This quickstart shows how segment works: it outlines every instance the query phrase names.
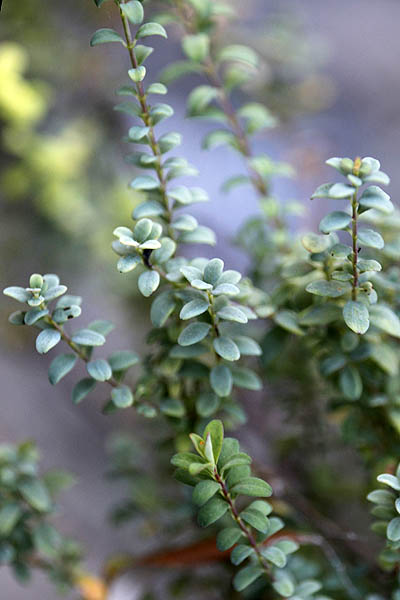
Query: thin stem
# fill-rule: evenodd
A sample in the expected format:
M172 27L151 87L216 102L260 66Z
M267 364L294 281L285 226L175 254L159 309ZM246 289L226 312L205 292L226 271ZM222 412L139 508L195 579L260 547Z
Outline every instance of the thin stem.
M155 166L155 170L159 181L161 194L164 207L166 211L166 219L168 226L168 232L170 237L174 238L174 233L170 225L172 221L172 211L170 207L166 186L167 182L162 163L162 156L159 145L157 141L151 119L150 110L147 100L147 96L142 82L136 82L137 95L142 111L142 119L144 123L149 129L148 137L153 154L157 159ZM128 19L120 8L120 15L132 67L136 69L139 67L134 49L135 42L132 36Z
M251 161L254 156L248 136L241 124L235 109L219 75L218 71L210 53L203 62L205 75L209 81L218 91L216 99L226 116L230 125L231 130L236 139L239 151L246 160L246 167L248 171L251 183L261 199L269 195L269 188L266 182L262 177L251 165ZM192 19L186 13L186 7L181 0L175 0L175 4L184 29L189 33L196 33L195 27L192 24ZM282 228L284 225L278 217L274 217L273 221L276 227Z
M65 331L62 326L57 323L51 316L47 316L46 321L55 329L59 332L63 341L67 343L70 348L75 352L80 359L86 363L88 363L89 359L79 346L75 343L74 343L70 337ZM108 384L113 387L119 387L120 384L112 377L104 382Z
M262 554L261 550L250 529L245 524L241 518L232 499L224 481L216 469L215 468L213 474L215 479L219 484L221 488L222 494L229 506L230 511L233 518L252 547L262 568L270 579L273 580L273 576L266 560Z
M353 270L352 293L352 300L355 301L357 300L358 276L357 261L358 263L358 247L357 243L358 231L358 222L357 224L358 211L357 190L353 193L352 202L352 264Z

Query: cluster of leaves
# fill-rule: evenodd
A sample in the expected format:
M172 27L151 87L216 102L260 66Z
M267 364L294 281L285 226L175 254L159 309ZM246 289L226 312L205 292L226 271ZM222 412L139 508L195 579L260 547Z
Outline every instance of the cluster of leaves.
M293 174L293 170L288 164L275 162L265 154L253 155L251 146L253 137L263 131L275 127L278 121L263 104L252 101L245 102L236 110L231 100L231 95L238 90L244 90L261 72L261 61L256 52L248 46L241 44L220 45L219 26L221 18L230 19L235 16L234 10L224 2L171 0L173 11L158 15L157 19L164 24L177 23L183 28L182 47L185 59L169 65L164 71L162 77L164 82L171 82L185 75L194 73L205 78L206 82L194 88L187 99L187 112L189 116L217 122L217 128L208 133L203 140L203 148L210 149L225 146L238 153L244 158L247 168L247 174L234 175L225 182L222 189L227 192L239 186L251 184L258 193L263 208L273 220L279 220L279 213L287 211L270 195L269 188L271 176L289 176Z
M94 348L105 344L107 335L114 328L111 322L103 320L97 320L89 324L88 327L75 330L69 335L65 329L65 323L81 315L81 297L66 295L67 287L61 284L58 276L51 274L32 274L29 281L29 287L25 288L14 286L5 288L4 294L28 306L28 310L11 313L9 320L12 324L33 326L41 330L36 339L36 350L41 354L45 354L62 341L66 343L72 352L58 355L49 366L48 377L51 384L55 385L74 368L79 359L85 362L88 376L82 379L75 385L72 394L73 403L78 404L92 391L98 382L108 382L112 388L110 399L103 410L108 411L131 406L134 399L130 388L122 383L127 370L138 362L138 356L130 351L118 351L111 354L108 359L92 357ZM57 299L55 306L50 304Z
M372 530L386 538L386 548L381 552L380 557L381 564L385 567L390 569L399 564L400 555L400 465L398 465L395 475L387 473L382 474L377 477L378 482L385 485L385 489L378 489L374 490L368 494L367 499L375 505L371 511L372 515L378 519L372 526ZM400 580L398 592L400 595Z
M400 254L395 225L386 222L390 247L385 255L384 238L373 229L358 227L363 222L377 222L394 210L389 197L379 186L390 183L376 159L333 158L327 162L345 176L347 182L322 185L312 197L348 201L348 209L330 213L320 221L321 235L309 234L293 242L285 217L298 209L295 205L282 205L270 192L271 176L292 174L287 165L273 162L267 155L252 155L252 136L277 122L263 105L251 101L235 109L230 97L233 91L247 85L257 72L258 58L252 49L238 44L215 48L214 39L220 20L231 12L224 3L207 0L171 0L172 11L159 16L155 22L144 22L143 4L137 0L117 1L124 35L112 29L99 29L91 39L92 46L115 42L126 48L130 58L129 84L119 88L118 95L128 98L115 109L136 120L125 140L135 146L127 161L146 172L133 178L130 188L146 196L132 213L133 225L116 227L114 245L120 273L135 273L140 294L151 299L150 318L154 327L147 337L153 351L143 359L143 368L133 390L122 382L126 371L139 360L133 352L121 351L107 358L92 358L93 347L103 345L112 325L107 321L97 321L69 335L64 327L67 320L80 316L80 298L67 296L56 275L31 275L28 288L6 287L5 294L28 305L28 310L12 314L11 323L37 326L40 330L36 344L39 353L46 353L63 340L73 352L56 357L49 367L49 381L56 384L75 367L78 357L84 362L89 376L78 382L73 391L73 400L79 403L100 380L111 385L111 400L105 405L105 412L134 405L143 416L154 417L160 410L179 433L172 438L179 450L187 448L187 432L204 430L203 436L190 434L196 453L182 452L173 457L177 479L194 487L193 502L199 507L198 522L203 528L225 519L216 541L220 551L231 550L231 561L235 566L249 560L234 577L234 587L240 592L265 575L269 592L294 600L327 600L319 594L321 583L307 576L307 568L296 570L291 554L299 548L297 542L280 532L284 522L271 515L272 507L264 498L273 493L267 482L252 475L249 457L234 438L224 438L222 421L207 419L218 413L228 427L244 421L245 415L233 394L233 386L250 390L261 389L261 376L237 362L244 356L259 356L268 367L275 360L277 374L282 374L289 361L281 359L285 341L298 350L297 370L314 383L315 374L305 367L312 356L332 407L344 407L351 441L362 448L369 459L398 456L399 398L398 356L392 338L400 337L397 271L390 262ZM153 97L168 93L165 83L187 73L201 73L208 81L191 92L188 102L190 116L215 119L219 126L205 137L204 148L226 145L244 157L248 174L232 178L224 186L226 191L243 184L251 185L259 197L263 218L248 223L242 231L243 244L257 263L254 273L259 290L236 270L226 269L222 259L186 258L179 254L182 244L215 244L215 233L186 211L189 205L209 200L201 188L175 184L177 179L198 174L183 156L165 156L179 146L182 137L175 131L156 136L156 125L172 116L174 110L167 103L153 103ZM168 37L163 25L178 20L185 30L182 46L186 59L164 72L164 83L144 84L147 76L145 62L154 49L141 41L152 36ZM394 494L381 490L370 495L387 527L391 553L397 553L399 528ZM140 476L124 444L115 476ZM248 335L249 320L268 319L261 345ZM117 516L123 520L133 512L144 511L143 500L135 496ZM399 490L396 477L379 480ZM351 234L351 246L342 242L342 232ZM302 389L297 389L297 402L303 399ZM245 496L257 498L249 504L244 501ZM137 27L134 36L129 25ZM106 0L95 0L98 7ZM363 589L374 589L368 582Z
M0 445L0 480L1 484L0 501L0 563L9 565L18 579L22 582L28 581L32 569L39 566L44 568L54 582L62 589L72 584L81 554L80 548L74 541L62 536L48 520L55 508L54 499L58 492L73 483L73 478L67 473L60 471L49 471L41 477L38 472L38 451L32 443L27 442L18 446Z
M335 158L330 159L326 162L346 177L347 183L324 184L317 189L311 198L328 198L336 200L350 201L351 205L349 211L337 210L329 213L321 220L319 228L323 234L345 230L351 235L352 245L340 243L332 245L323 237L311 236L303 238L303 243L313 256L317 254L315 262L321 262L325 269L325 277L320 280L315 280L308 284L306 290L313 294L328 298L347 298L351 293L351 300L347 300L343 307L343 317L347 326L357 334L366 334L370 325L369 305L375 306L379 300L370 275L381 270L383 266L376 260L359 258L360 251L365 248L382 249L385 242L379 233L371 229L358 229L358 221L361 214L371 209L390 214L394 208L388 195L378 185L370 185L358 196L362 184L377 183L389 184L389 177L380 170L380 162L369 157L363 159ZM332 257L329 264L325 254L325 244L329 249L329 253ZM378 310L377 321L383 318L382 311ZM384 307L383 314L387 311L390 319L391 309ZM393 334L399 333L400 329L395 327ZM396 317L392 316L393 324L397 323Z
M144 82L146 71L144 64L153 49L140 43L142 39L155 35L166 37L165 29L158 22L144 23L142 6L138 1L119 5L124 26L125 40L115 30L101 29L94 34L91 44L96 45L111 42L119 42L128 48L132 66L128 74L135 85L123 86L118 93L131 98L115 108L141 120L141 124L130 127L126 141L148 147L128 155L128 161L152 174L138 175L130 184L132 188L146 193L146 199L135 208L132 217L135 223L132 229L125 226L117 227L113 233L118 239L113 242L113 249L121 257L118 262L120 272L127 273L139 266L138 289L147 298L160 289L151 306L151 321L160 331L151 333L151 341L161 344L160 352L148 358L152 367L138 383L143 404L140 410L148 416L154 416L154 407L150 406L158 396L162 412L173 418L180 418L193 412L201 417L209 416L221 408L233 409L234 405L229 398L233 385L253 390L260 389L260 381L254 372L246 368L231 369L229 364L240 359L241 355L259 355L261 350L256 342L241 333L240 325L258 317L250 305L254 302L254 291L247 280L240 286L241 273L231 270L224 271L224 262L217 258L210 260L199 258L190 261L175 254L182 243L215 244L215 235L212 230L199 224L193 215L176 211L194 203L208 201L207 193L200 188L169 184L177 178L197 174L196 170L181 156L164 157L181 143L181 135L176 132L168 132L157 138L154 127L173 114L173 108L164 103L150 104L150 98L156 94L167 94L165 84L152 83L145 89ZM137 26L136 34L132 38L129 27L129 22ZM181 385L182 378L193 379L187 382L191 392ZM262 294L258 294L258 301L262 303ZM181 321L193 321L185 326Z
M176 454L172 459L172 464L177 467L175 477L184 483L194 487L192 501L199 507L198 522L201 527L208 527L226 515L229 516L225 527L220 530L217 537L217 546L220 551L226 551L233 548L230 555L231 561L236 566L248 560L247 564L236 573L233 584L236 591L242 591L264 574L272 584L273 589L282 597L296 600L312 598L328 600L326 596L315 595L321 588L321 584L314 580L304 580L297 585L289 569L285 569L290 555L298 549L298 543L282 535L276 540L276 535L285 525L279 517L271 516L272 506L265 500L259 499L271 496L272 488L266 481L252 475L250 465L252 461L249 455L241 451L239 443L236 439L224 436L223 423L218 420L212 420L206 427L202 437L194 433L190 435L196 453L188 452ZM239 509L243 496L259 498Z

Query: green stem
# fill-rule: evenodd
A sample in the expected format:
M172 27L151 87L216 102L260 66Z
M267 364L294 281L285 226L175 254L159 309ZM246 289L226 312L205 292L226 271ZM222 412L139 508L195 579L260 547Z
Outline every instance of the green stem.
M46 321L55 329L60 333L62 339L75 353L79 358L87 364L89 361L89 359L81 348L77 344L73 342L69 335L64 331L63 327L56 322L51 316L47 316ZM120 384L112 377L104 382L108 384L113 387L118 387Z
M213 473L215 481L220 485L222 494L229 507L232 517L247 539L254 551L261 567L270 580L273 580L273 576L270 568L266 560L262 554L261 550L254 537L250 529L245 524L241 518L239 513L224 481L218 472L219 471L215 468Z
M251 184L255 189L260 198L266 198L269 194L269 187L266 182L256 170L251 165L251 161L254 156L251 147L248 136L241 124L228 93L227 93L211 55L210 53L204 60L203 63L205 74L210 83L219 91L216 99L226 116L230 125L231 130L236 139L239 151L245 159L246 167L250 177ZM175 4L184 29L189 33L196 33L196 29L191 23L196 21L190 19L188 15L186 15L184 3L180 0L175 0ZM276 228L284 228L284 224L279 217L274 217L273 221Z
M168 233L170 237L174 239L174 232L170 225L172 221L172 211L170 206L166 188L167 182L162 163L162 156L159 145L156 139L154 128L151 121L150 110L147 101L147 97L142 82L136 82L136 88L139 102L142 109L142 119L146 127L150 127L148 135L152 152L157 159L155 169L159 182L163 203L166 213L166 221L168 225ZM136 69L139 65L134 50L135 42L132 36L128 19L120 8L120 15L132 67Z
M353 193L352 202L352 264L353 270L352 293L352 300L355 301L357 300L358 276L357 261L358 263L358 248L357 244L358 230L358 225L357 221L358 213L357 190Z

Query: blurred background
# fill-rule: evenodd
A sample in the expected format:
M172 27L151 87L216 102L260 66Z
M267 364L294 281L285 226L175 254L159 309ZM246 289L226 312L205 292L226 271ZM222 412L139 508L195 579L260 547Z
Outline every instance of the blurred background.
M109 45L90 50L88 41L96 28L117 26L111 2L98 11L92 0L70 0L66 3L47 0L4 0L0 20L0 271L2 285L25 285L31 272L57 272L72 293L84 296L82 321L105 317L117 324L109 344L134 349L141 355L147 325L129 277L118 276L110 248L111 232L116 226L126 224L138 198L127 186L134 170L122 160L126 150L121 139L130 123L127 117L111 109L116 102L114 89L125 82L127 63L119 45ZM281 127L257 138L258 147L275 159L291 163L297 174L292 178L276 182L275 192L284 202L295 200L304 204L305 214L292 224L294 231L315 227L323 208L308 201L314 188L330 176L322 163L330 156L375 155L392 178L391 193L395 203L400 186L398 162L400 134L400 40L398 33L400 6L397 0L337 0L333 2L290 0L234 0L241 18L226 33L230 40L255 46L263 58L262 80L254 82L254 94L281 118ZM62 531L81 540L87 552L87 566L97 572L106 556L114 551L128 550L136 555L153 546L157 529L139 537L136 523L116 529L104 518L125 493L122 483L104 481L111 435L114 431L133 431L141 443L150 445L152 424L137 425L134 414L103 417L98 409L103 399L93 399L75 408L69 399L73 383L68 377L54 389L47 383L46 366L51 361L33 352L32 331L9 326L6 318L13 308L12 300L0 299L0 376L2 384L0 442L36 439L46 468L59 466L76 474L77 484L63 496L57 521ZM171 86L169 100L176 112L168 127L181 131L185 137L181 153L200 169L201 183L211 196L213 213L206 204L196 210L202 222L215 228L218 236L217 250L206 249L203 254L223 256L228 267L246 268L246 258L231 241L245 218L258 213L257 201L245 187L227 196L220 192L222 180L242 169L238 159L224 150L202 151L200 144L207 124L185 118L185 99L195 80L186 80ZM39 574L27 589L15 583L5 568L0 571L0 596L12 600L53 600L55 591ZM154 75L180 56L180 44L173 31L168 44L158 37L148 68ZM134 599L135 581L118 593L121 600ZM126 318L133 326L127 331Z

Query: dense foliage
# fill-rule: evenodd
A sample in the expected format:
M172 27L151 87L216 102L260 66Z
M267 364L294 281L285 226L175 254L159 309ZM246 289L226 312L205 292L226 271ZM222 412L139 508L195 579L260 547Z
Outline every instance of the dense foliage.
M71 400L76 404L108 388L103 413L132 409L136 419L162 420L162 435L152 449L152 470L146 473L130 440L114 440L112 476L127 480L133 489L131 497L114 511L114 521L121 523L137 515L161 520L160 528L191 532L191 564L170 550L139 564L188 564L194 569L200 541L193 526L194 514L200 527L212 526L210 538L225 561L228 550L235 575L224 561L223 585L210 576L207 590L216 598L243 592L246 598L337 599L397 600L400 596L399 567L400 530L399 469L399 374L398 341L400 337L398 265L400 217L383 188L390 183L376 158L331 158L326 163L337 171L341 180L321 185L310 198L329 200L341 206L323 217L318 232L295 237L287 222L300 210L297 204L285 204L272 194L272 177L294 175L290 166L253 152L253 136L277 125L277 120L263 104L246 99L238 108L231 95L244 98L261 65L256 51L239 43L221 45L221 29L233 15L228 3L207 0L168 0L150 22L145 20L144 8L153 2L114 1L122 24L119 32L106 27L95 32L90 45L121 44L130 60L126 83L116 92L123 100L114 108L133 121L124 140L134 148L126 158L136 171L129 187L141 196L129 220L113 231L118 271L133 282L147 302L152 326L143 355L124 349L106 356L94 354L114 327L108 320L97 320L82 328L71 327L70 321L81 316L81 297L69 295L56 274L32 274L26 287L8 286L3 293L25 306L10 316L10 323L37 328L36 349L42 355L64 345L68 352L55 355L48 370L49 383L56 384L83 362L87 373L74 387ZM69 480L65 474L37 475L37 453L29 443L0 449L0 559L13 567L16 576L24 580L32 567L45 569L61 587L75 586L84 598L105 599L112 582L139 562L125 556L110 560L103 582L82 574L77 546L60 535L47 519L53 509L53 493ZM204 137L204 149L225 146L242 157L245 171L223 183L224 193L239 185L257 194L261 214L243 225L236 239L251 259L249 278L226 266L220 257L209 259L186 252L187 245L216 245L216 235L190 212L193 204L209 201L205 189L175 181L199 174L178 151L182 136L176 131L158 134L158 125L174 114L171 105L157 100L168 93L167 85L189 73L203 79L188 96L188 115L218 123ZM168 25L180 31L184 59L166 68L161 81L149 83L145 62L154 49L146 44L154 36L166 39ZM246 423L247 395L262 390L266 383L265 405L255 419L251 414L243 446L258 441L257 460L241 450L238 440L223 433ZM366 529L367 494L379 472L378 482L391 488L374 490L368 494L377 521L371 528L387 538L383 549ZM335 473L335 452L344 447L358 471L346 492L347 473ZM194 575L169 588L170 597L203 589ZM263 434L272 400L286 417ZM353 526L342 517L347 504L360 513ZM174 479L193 489L192 500L170 475L169 459L176 470ZM218 562L212 549L204 562ZM267 449L272 458L262 462ZM154 488L158 475L161 489Z

